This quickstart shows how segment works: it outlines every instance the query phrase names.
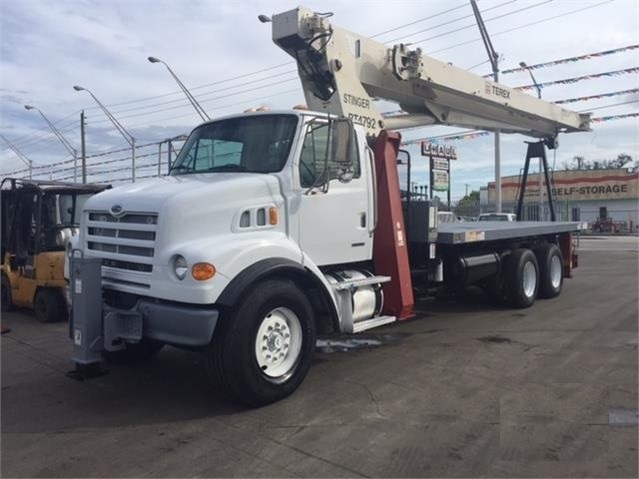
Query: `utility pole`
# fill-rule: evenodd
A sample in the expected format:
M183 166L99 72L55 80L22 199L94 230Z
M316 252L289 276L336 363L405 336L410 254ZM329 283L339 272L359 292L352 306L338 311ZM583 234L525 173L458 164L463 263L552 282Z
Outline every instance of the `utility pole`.
M83 109L80 116L81 124L81 157L82 179L82 183L86 184L87 180L86 161L86 153L85 130L85 114Z
M471 184L465 183L465 195L467 198L468 194L468 189L470 185Z
M499 55L495 51L475 0L470 0L477 23L492 67L494 82L498 82L499 67L498 64ZM496 213L502 212L501 185L500 148L500 131L495 129L494 134L495 164L495 182L496 194L495 198L496 204Z

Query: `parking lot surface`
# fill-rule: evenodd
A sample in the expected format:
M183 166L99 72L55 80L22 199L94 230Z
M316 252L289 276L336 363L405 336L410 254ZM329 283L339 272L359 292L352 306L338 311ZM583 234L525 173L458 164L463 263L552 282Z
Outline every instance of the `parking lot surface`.
M603 238L581 239L580 265L558 299L539 301L529 310L513 310L492 306L477 291L462 300L419 303L417 319L356 335L320 339L315 363L300 390L287 400L259 409L247 409L230 402L209 386L200 354L165 347L150 363L112 366L109 375L80 382L64 376L72 368L66 324L39 324L29 312L3 313L2 322L13 330L1 338L1 471L2 477L229 477L233 476L288 477L638 477L637 435L638 371L638 238Z

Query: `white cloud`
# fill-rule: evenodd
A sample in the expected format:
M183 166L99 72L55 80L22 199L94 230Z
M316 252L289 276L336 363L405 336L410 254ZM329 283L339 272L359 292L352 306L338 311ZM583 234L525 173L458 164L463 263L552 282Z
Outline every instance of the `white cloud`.
M230 1L186 2L7 1L0 2L0 131L36 162L44 164L67 158L66 151L48 131L37 113L24 111L22 104L34 103L61 127L72 143L79 147L79 110L87 112L88 152L93 153L123 145L122 139L86 93L73 92L72 85L79 84L91 89L139 140L161 139L189 130L200 120L162 65L150 65L145 58L151 54L166 60L214 117L265 104L273 108L287 108L304 100L295 72L263 80L259 79L295 69L292 60L271 42L270 26L257 22L258 13L272 14L296 7L297 2L234 2ZM521 60L531 64L639 43L638 2L618 1L594 7L595 1L513 2L482 0L480 6L486 20L536 4L541 6L486 22L496 48L503 56L502 68L515 67ZM472 14L468 1L396 2L346 2L310 1L306 5L318 11L333 11L332 22L357 33L372 35L457 6L462 8L378 37L382 42L420 30L429 30L405 39L409 41L432 38L417 45L426 53L445 49L433 56L466 69L487 58L481 41L453 48L448 47L480 38L473 17L453 21ZM562 136L557 154L557 165L579 154L588 158L613 157L623 152L639 157L637 119L595 124L593 133ZM466 183L476 186L493 176L493 145L491 136L476 140L456 142L461 156L453 168L454 197L464 192ZM534 71L538 81L542 82L637 66L636 51ZM544 99L553 100L638 87L636 74L543 88ZM515 174L523 165L525 150L522 137L502 135L502 160L505 174ZM3 145L0 155L0 172L22 166L19 160ZM458 129L436 127L406 132L405 138L432 136ZM587 10L504 34L498 32L590 6ZM629 100L618 97L568 106L575 109L594 108ZM638 103L593 111L596 116L637 111ZM503 75L501 81L512 86L531 83L527 73ZM210 84L281 64L290 66L219 84ZM489 72L488 64L473 70L481 74ZM425 177L425 166L417 166L415 171ZM411 148L417 165L418 150ZM456 29L455 33L438 36Z

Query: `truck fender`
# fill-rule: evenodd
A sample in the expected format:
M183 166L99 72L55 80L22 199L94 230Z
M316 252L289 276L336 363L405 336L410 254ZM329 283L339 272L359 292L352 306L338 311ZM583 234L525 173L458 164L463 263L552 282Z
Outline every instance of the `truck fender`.
M338 329L339 321L335 303L322 280L312 271L300 264L285 258L267 258L251 265L238 274L226 287L220 295L216 303L225 306L233 306L238 302L246 289L257 282L267 277L276 275L294 278L298 284L302 283L320 290L321 298L329 313L333 327Z

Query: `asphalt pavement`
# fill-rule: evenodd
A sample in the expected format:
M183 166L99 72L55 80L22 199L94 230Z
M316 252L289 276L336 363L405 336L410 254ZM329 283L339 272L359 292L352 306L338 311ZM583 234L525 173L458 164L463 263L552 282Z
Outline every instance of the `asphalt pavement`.
M114 365L106 376L86 381L69 380L64 374L72 368L66 324L39 324L28 311L4 313L1 321L13 330L1 338L1 477L471 477L638 477L638 390L639 240L635 238L582 238L580 264L558 299L538 301L530 310L512 310L490 305L480 293L471 291L465 299L419 303L417 319L355 335L324 338L319 342L315 362L303 386L289 399L260 409L247 409L230 402L208 384L201 355L166 347L150 362L131 366Z

